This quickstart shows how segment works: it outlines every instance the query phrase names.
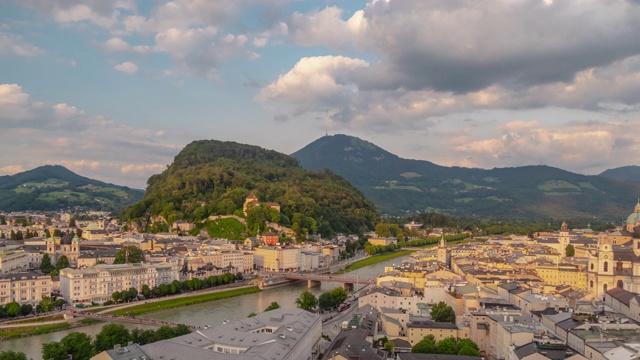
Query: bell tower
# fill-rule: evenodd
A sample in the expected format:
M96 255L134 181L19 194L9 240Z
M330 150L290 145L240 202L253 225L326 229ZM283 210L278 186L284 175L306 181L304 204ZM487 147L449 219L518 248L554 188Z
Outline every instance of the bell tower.
M450 268L450 254L444 238L444 233L441 238L440 243L438 247L437 252L438 261L442 262L448 268Z

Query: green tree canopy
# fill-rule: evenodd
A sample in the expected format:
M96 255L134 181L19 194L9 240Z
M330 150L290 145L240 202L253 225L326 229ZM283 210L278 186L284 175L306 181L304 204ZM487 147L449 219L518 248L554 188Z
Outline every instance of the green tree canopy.
M21 307L20 304L14 301L8 304L7 304L5 308L8 316L13 317L20 315L21 311Z
M575 248L572 244L568 244L565 249L565 252L567 257L571 257L575 256Z
M92 342L92 338L88 335L83 333L77 332L72 332L64 337L60 340L67 354L72 355L73 360L89 360L94 354L95 356L95 351Z
M436 348L435 343L433 337L426 336L422 340L412 347L411 352L414 353L422 353L431 354L436 353Z
M266 311L274 310L280 308L280 305L276 302L275 301L271 303L265 310Z
M69 260L66 255L65 257L63 254L58 260L55 267L58 271L62 269L66 268L70 266Z
M45 274L49 274L56 268L51 264L51 259L48 253L45 253L42 257L41 262L39 267L41 271Z
M446 338L441 340L437 342L436 346L436 350L438 354L443 354L454 355L458 353L458 348L456 339L452 337L448 338Z
M304 290L298 298L296 298L295 302L298 308L299 308L310 311L315 309L318 305L318 301L317 297L308 290Z
M114 264L137 263L144 262L145 257L143 251L137 247L132 245L130 246L126 246L122 248L117 252L115 257Z
M0 360L27 360L26 354L22 352L16 352L12 351L8 350L10 351L0 351Z
M435 322L449 322L455 324L455 320L456 314L452 307L448 306L446 303L442 301L432 307L431 312L431 316Z
M49 360L68 360L69 357L64 346L61 342L53 341L54 342L44 343L42 347L42 358Z
M131 339L131 335L127 329L121 324L108 324L103 326L102 330L96 335L95 344L96 351L99 352L112 349L114 345L120 344L118 345L125 346Z

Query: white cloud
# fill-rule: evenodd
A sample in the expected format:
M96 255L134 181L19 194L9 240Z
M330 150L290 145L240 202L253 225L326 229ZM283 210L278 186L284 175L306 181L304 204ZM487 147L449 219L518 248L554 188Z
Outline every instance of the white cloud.
M0 175L12 175L20 172L24 172L26 169L21 165L8 165L4 166L0 166Z
M91 115L73 105L62 103L52 105L30 100L29 94L24 92L19 84L0 84L0 126L3 130L0 134L0 141L5 147L21 154L22 168L18 168L8 157L0 161L0 172L13 173L24 170L27 163L31 167L47 164L61 164L73 170L84 170L83 175L108 181L140 188L144 187L147 178L160 168L157 164L169 163L174 155L184 146L170 142L158 130L142 129L118 123L100 116ZM123 172L122 168L131 170Z
M0 55L5 54L9 54L13 55L29 57L41 55L45 52L38 47L31 44L25 42L21 37L16 35L3 32L0 32Z
M61 0L57 1L43 0L22 0L20 4L35 9L40 15L52 18L55 21L61 23L73 23L88 22L106 28L116 25L122 9L130 11L134 8L132 2L118 1L86 0Z
M120 64L115 65L114 68L115 70L126 73L130 75L135 74L138 70L138 66L135 64L131 62L127 61Z

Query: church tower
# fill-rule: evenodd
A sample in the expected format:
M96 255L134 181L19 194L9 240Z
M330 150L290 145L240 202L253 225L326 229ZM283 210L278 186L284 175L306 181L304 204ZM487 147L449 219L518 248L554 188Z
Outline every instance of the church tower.
M450 268L450 255L449 250L444 239L444 234L443 234L438 247L437 251L437 255L438 261L444 263L447 268Z
M561 249L561 253L565 253L564 252L566 248L570 243L570 241L568 225L563 220L560 231L558 241L560 244Z

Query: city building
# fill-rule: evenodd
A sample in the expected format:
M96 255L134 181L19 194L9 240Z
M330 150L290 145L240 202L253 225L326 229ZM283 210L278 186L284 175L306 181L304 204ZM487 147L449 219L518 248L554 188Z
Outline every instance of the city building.
M17 250L15 251L0 251L0 274L12 273L13 272L28 271L30 262L30 257L28 253L22 250Z
M287 248L268 246L261 246L255 250L255 256L254 254L255 264L257 269L276 272L296 271L300 268L299 261L299 255L300 249L294 248Z
M14 301L23 304L27 303L32 304L37 304L46 296L50 296L52 291L52 281L50 275L44 275L31 272L24 272L22 273L13 273L0 275L0 305L5 305Z
M147 264L143 263L110 265L102 264L91 268L77 269L68 268L60 270L60 288L62 296L71 304L78 303L102 303L111 299L111 295L115 292L135 288L139 293L145 284L150 288L163 284L169 284L173 281L179 279L179 266L175 263L164 263Z
M317 349L322 333L322 324L320 316L300 309L285 309L281 308L259 314L250 318L231 322L201 330L182 336L149 344L142 346L142 350L153 359L179 359L202 360L216 359L221 360L265 360L310 360L315 358L314 353Z

